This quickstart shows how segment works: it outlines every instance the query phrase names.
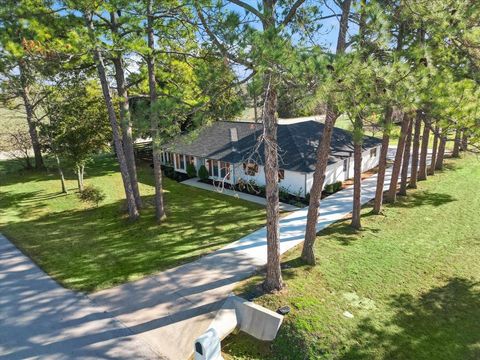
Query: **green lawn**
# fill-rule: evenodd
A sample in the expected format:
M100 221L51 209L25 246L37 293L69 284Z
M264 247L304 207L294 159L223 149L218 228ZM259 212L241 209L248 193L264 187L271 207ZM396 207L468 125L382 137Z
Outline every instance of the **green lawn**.
M288 287L278 295L262 295L255 301L273 310L288 304L293 310L287 315L277 338L272 344L260 343L244 335L231 336L223 342L226 359L396 359L455 360L480 359L480 161L472 156L467 158L448 162L447 170L424 182L396 205L386 207L383 217L371 215L368 205L363 211L363 231L355 233L349 229L347 220L335 224L319 234L316 245L318 264L315 268L304 266L298 259L300 251L296 248L284 257L284 276ZM257 292L260 277L253 277L240 288L238 292ZM346 310L355 317L349 319L343 315Z
M85 291L93 291L131 280L190 261L227 244L264 225L264 209L258 205L223 195L186 186L165 178L165 190L167 221L160 226L155 224L152 202L153 189L151 169L147 166L139 167L139 174L142 195L145 195L147 206L138 222L131 224L124 218L124 191L116 163L112 157L105 156L97 159L95 163L87 168L86 184L94 184L106 191L107 199L97 208L92 208L80 202L75 193L76 182L72 176L68 183L71 193L66 196L59 193L60 183L55 172L49 174L15 170L12 162L0 162L0 230L53 277L68 288Z

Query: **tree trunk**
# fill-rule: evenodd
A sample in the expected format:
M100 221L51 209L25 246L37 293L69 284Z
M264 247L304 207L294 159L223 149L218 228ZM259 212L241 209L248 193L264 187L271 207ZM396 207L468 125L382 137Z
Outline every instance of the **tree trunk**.
M458 127L455 132L454 145L452 152L452 157L455 158L459 158L460 156L461 137L461 131Z
M303 247L301 256L304 261L311 265L315 265L314 247L313 248L316 237L316 228L318 217L321 193L323 188L325 177L325 172L328 164L328 160L330 153L330 144L335 122L338 116L331 108L330 106L327 106L325 123L322 135L316 154L317 160L315 170L313 177L313 182L310 191L310 196L306 227L305 240Z
M440 137L440 139L437 156L435 166L435 170L443 170L443 164L446 147L447 136L442 133Z
M119 97L120 119L120 123L122 131L122 143L125 156L126 159L136 203L138 209L142 209L142 200L140 194L137 175L133 142L132 132L131 115L129 107L129 98L125 78L124 62L121 53L117 53L112 59L115 69L115 76L117 88L117 92ZM119 27L117 13L115 12L110 12L111 28L114 36L120 36L118 29Z
M412 155L411 166L411 171L409 187L412 188L417 188L418 165L419 159L420 143L420 139L421 123L422 123L420 110L418 110L416 114L413 141Z
M418 181L422 181L427 179L427 165L428 149L430 134L430 124L428 118L422 114L423 118L424 125L422 137L421 150L420 156L419 167L417 178Z
M405 147L402 164L400 188L399 195L406 196L407 194L408 177L411 151L412 136L413 126L413 121L410 121L409 124L407 135L405 143Z
M19 64L20 79L22 86L21 92L22 98L24 104L31 142L34 153L35 163L35 168L40 169L44 168L44 163L41 151L41 146L39 140L37 128L34 118L34 113L32 104L30 100L30 96L28 84L26 77L25 71L25 66L21 60Z
M348 30L349 25L350 11L352 0L344 0L341 5L342 13L340 18L339 27L339 32L337 42L336 50L336 54L343 54L346 49L346 37Z
M354 189L353 204L351 225L353 228L358 230L361 229L361 190L362 158L362 144L361 140L357 139L354 143Z
M438 142L438 138L439 129L438 125L436 125L434 131L434 136L432 150L432 156L431 161L428 172L428 175L434 175L435 173L435 165L437 156Z
M122 134L122 144L130 176L135 201L138 209L142 209L142 201L139 189L135 159L132 133L131 114L130 114L128 93L126 87L123 62L122 58L119 56L112 59L115 69L115 79L116 77L117 90L120 102L120 113L119 111Z
M267 221L267 271L266 278L263 285L264 289L269 292L282 289L283 285L280 262L279 215L279 197L278 174L279 167L278 162L277 129L276 108L277 110L277 94L271 73L266 82L264 113L263 117L264 121L264 144L266 193L267 207L266 205Z
M84 188L84 184L83 180L84 176L84 166L82 165L77 165L76 171L77 175L77 177L78 189L80 193L83 192Z
M68 194L68 190L66 186L64 175L61 165L59 157L55 154L54 156L56 161L57 167L59 174L61 182L62 193Z
M108 115L112 130L114 145L119 165L125 191L129 216L129 220L136 220L139 216L138 208L137 208L133 191L129 172L123 149L119 132L118 123L112 99L111 97L102 54L95 37L93 22L91 13L87 12L84 15L89 34L90 40L94 45L93 54L104 98L108 112Z
M391 121L392 123L393 109L390 107L388 107L385 114L385 121L383 133L382 144L379 161L377 178L376 191L373 210L373 214L380 214L383 202L383 198L385 177L387 162L388 149L389 143Z
M155 210L157 223L160 223L166 216L164 207L161 161L161 147L159 134L157 117L155 112L156 108L157 94L156 89L155 66L155 60L154 56L155 46L155 42L153 28L153 17L152 0L148 0L147 5L147 28L148 46L150 50L150 53L147 57L148 78L150 102L150 114L153 158L154 171L155 189Z
M396 201L397 187L403 156L404 151L407 132L410 122L410 118L409 114L405 113L402 121L401 128L401 132L395 156L394 164L393 164L391 180L386 200L390 203L394 203Z
M461 150L463 151L467 151L468 147L468 131L465 127L463 130L461 144Z
M254 94L254 122L256 123L258 122L257 101L257 95L255 91Z
M316 163L312 186L310 190L310 196L306 227L305 240L303 247L301 256L304 261L311 265L315 265L314 246L316 235L316 227L319 214L320 200L325 178L325 173L330 152L331 137L333 132L333 128L338 115L334 110L332 104L327 104L326 117L322 137L319 142L319 145L316 152ZM346 48L346 36L348 28L348 23L350 12L351 0L344 0L342 4L342 14L340 20L339 32L338 36L336 52L338 54L344 53Z

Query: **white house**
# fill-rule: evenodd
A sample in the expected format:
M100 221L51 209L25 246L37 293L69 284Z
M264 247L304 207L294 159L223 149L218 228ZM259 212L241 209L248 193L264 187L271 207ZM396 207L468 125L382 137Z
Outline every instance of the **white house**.
M162 155L162 164L174 166L175 171L186 173L187 163L193 164L198 171L201 165L205 165L210 175L210 179L224 181L232 185L242 181L249 182L253 180L257 185L265 185L263 146L259 139L263 131L262 124L243 122L220 121L200 130L196 137L184 137L174 143L165 146ZM305 121L291 124L278 125L278 137L280 170L279 172L280 186L290 193L304 197L309 193L313 180L316 158L316 151L325 125L316 121ZM330 155L326 175L325 185L353 177L353 140L350 132L339 128L334 128L332 138ZM362 171L366 171L378 165L381 145L381 139L366 136L363 141Z

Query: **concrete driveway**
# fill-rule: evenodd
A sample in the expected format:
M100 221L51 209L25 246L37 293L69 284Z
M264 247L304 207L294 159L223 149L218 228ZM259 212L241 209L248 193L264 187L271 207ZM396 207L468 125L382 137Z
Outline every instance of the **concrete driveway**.
M83 359L156 359L161 358L148 344L132 335L132 332L115 319L103 312L85 296L62 288L42 271L7 240L4 236L0 235L0 359Z

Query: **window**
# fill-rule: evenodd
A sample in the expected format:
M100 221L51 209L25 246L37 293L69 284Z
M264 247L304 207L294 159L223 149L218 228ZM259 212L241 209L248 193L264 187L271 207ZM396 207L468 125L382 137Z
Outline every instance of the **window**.
M344 159L343 164L343 172L347 172L348 170L348 159Z
M218 161L209 159L208 158L207 163L209 175L209 176L213 177L217 177L219 176L218 167Z
M279 181L284 180L285 174L283 169L279 169L278 174Z
M171 164L172 162L171 157L171 153L167 152L162 152L161 154L161 158L162 164Z
M188 155L186 155L186 163L189 164L195 165L194 156Z
M222 162L221 160L220 165L220 172L221 178L225 178L228 180L230 180L230 163L228 162Z
M372 148L370 151L370 157L376 157L377 155L377 148L375 147L376 148Z
M243 168L245 172L245 174L251 176L255 176L258 172L258 165L254 163L243 163Z
M185 169L184 156L183 154L175 154L176 166L177 169Z

